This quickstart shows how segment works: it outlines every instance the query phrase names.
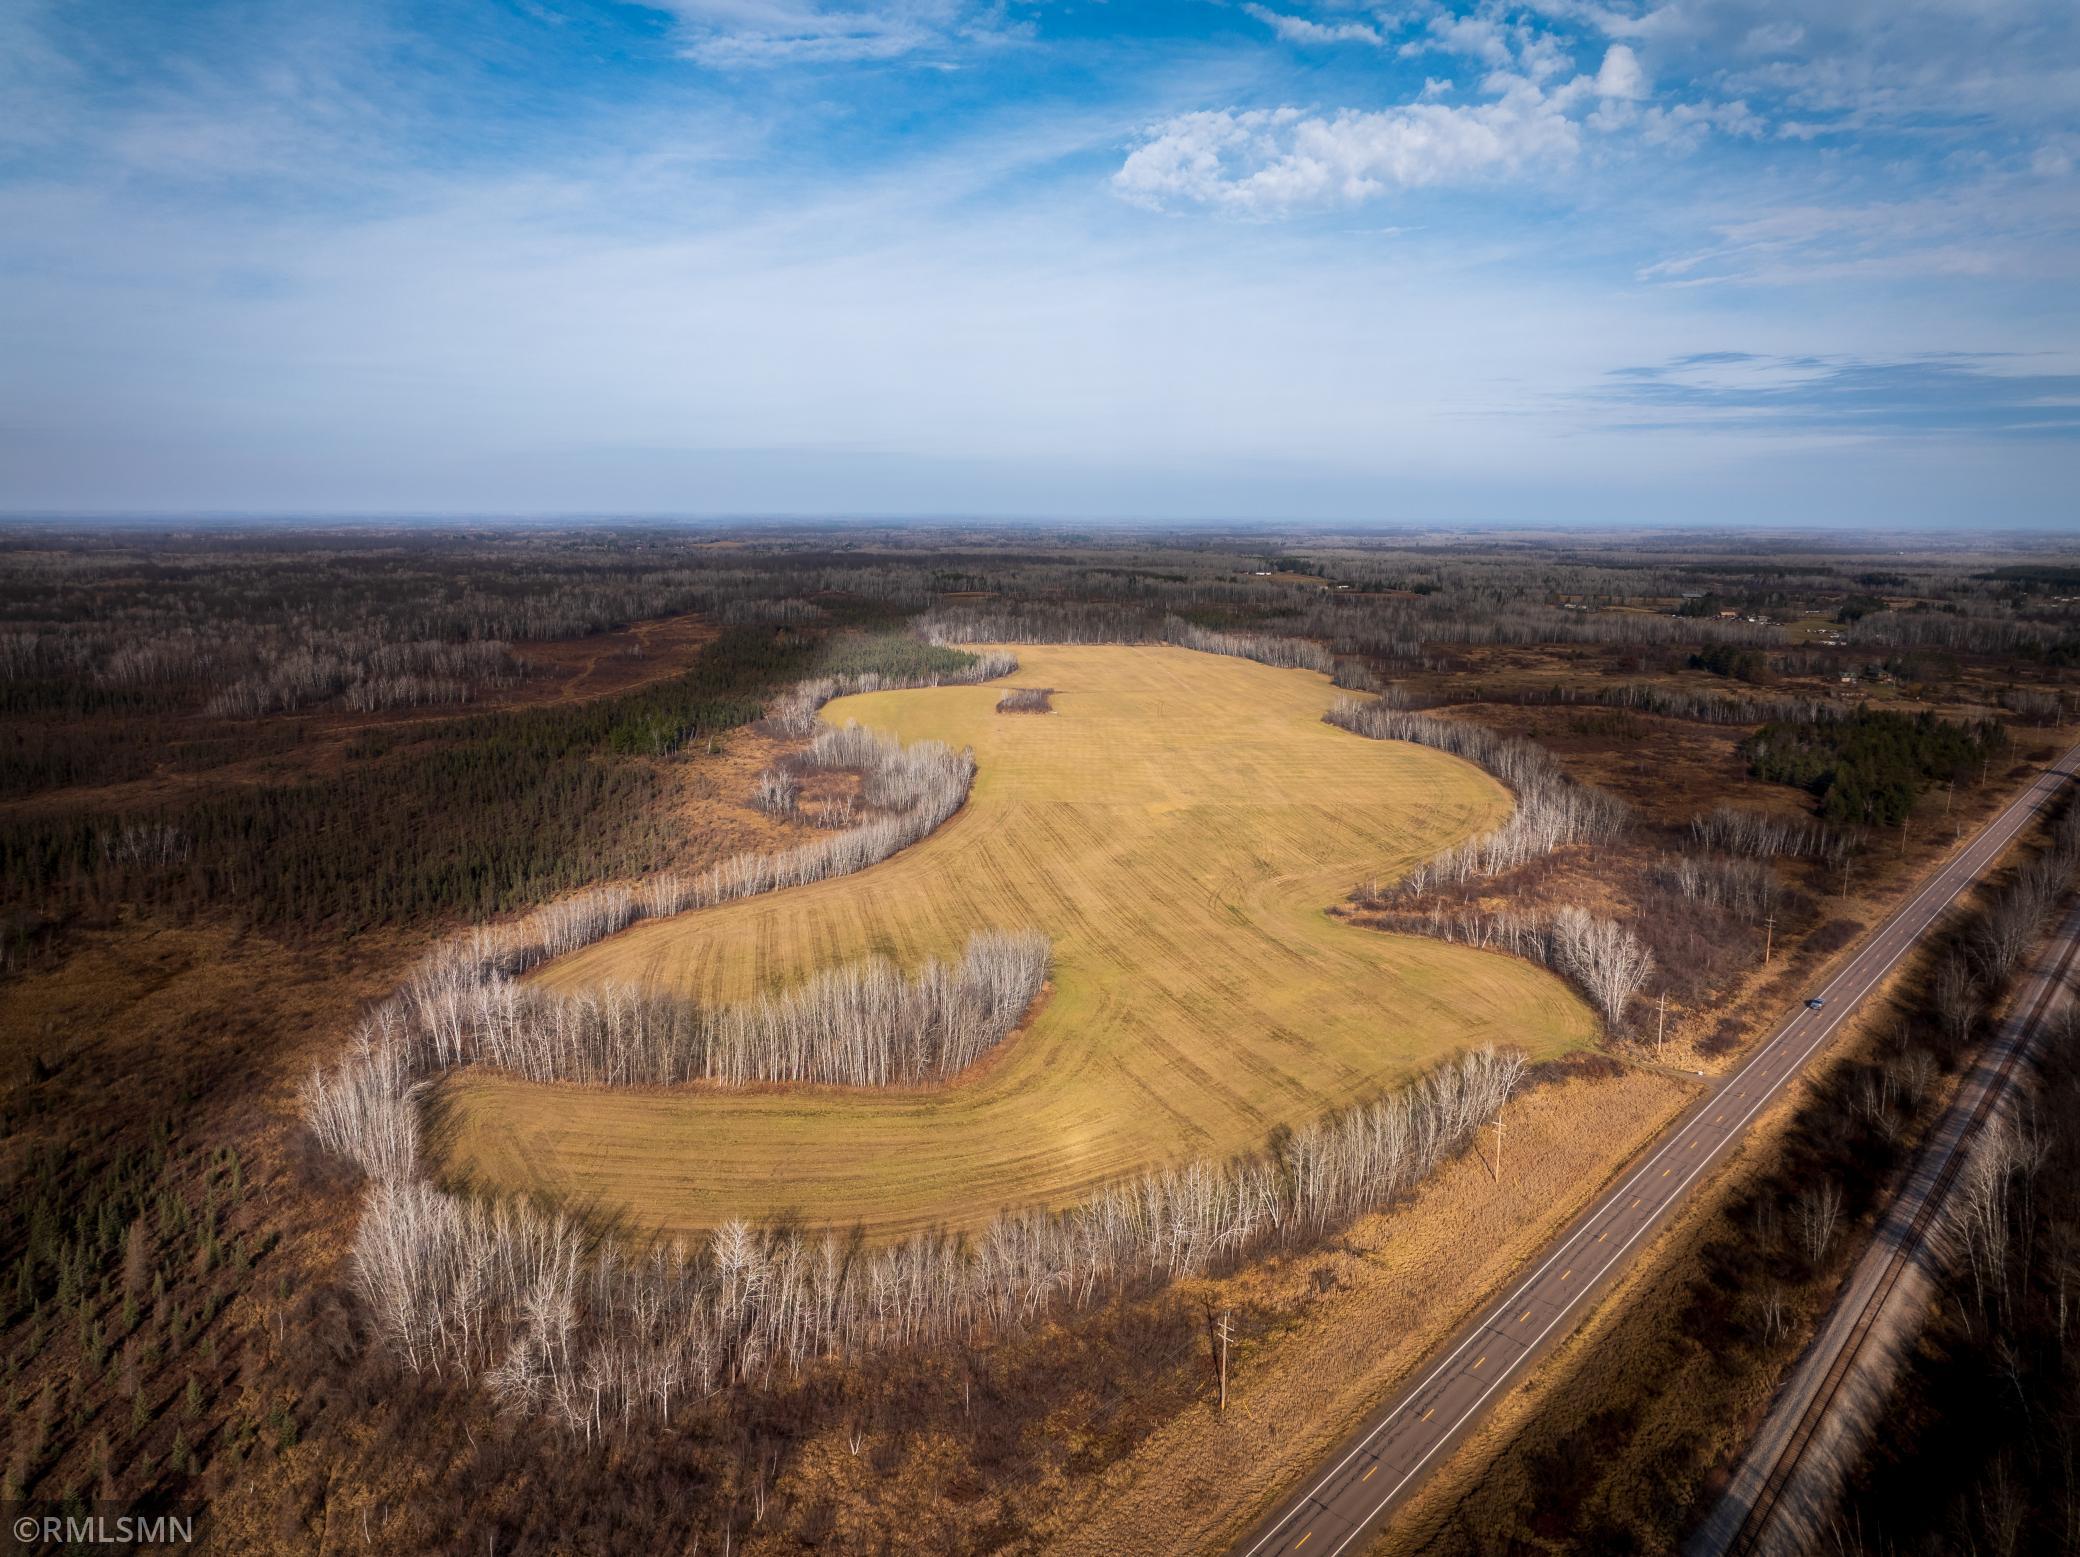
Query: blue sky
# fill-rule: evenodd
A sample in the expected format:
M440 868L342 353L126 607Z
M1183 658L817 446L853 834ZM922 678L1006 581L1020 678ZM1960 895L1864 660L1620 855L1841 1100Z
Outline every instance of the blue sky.
M0 510L669 513L2071 526L2080 461L2080 8L2067 1L1540 0L1534 5L723 1L379 0L0 0Z

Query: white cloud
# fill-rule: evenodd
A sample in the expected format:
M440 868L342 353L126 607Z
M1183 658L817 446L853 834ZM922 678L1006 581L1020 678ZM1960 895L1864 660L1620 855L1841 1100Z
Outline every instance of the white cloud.
M1637 101L1650 95L1647 77L1635 52L1625 44L1615 44L1608 49L1595 80L1595 92L1601 98Z
M1579 130L1554 101L1527 83L1519 83L1494 102L1462 107L1420 102L1375 113L1345 109L1327 118L1295 108L1190 113L1163 122L1130 154L1112 180L1116 192L1137 203L1159 208L1179 201L1210 205L1248 214L1269 215L1304 207L1358 202L1394 189L1458 183L1518 172L1529 165L1565 163L1578 151Z
M1432 52L1445 52L1466 55L1499 69L1514 63L1507 32L1502 25L1489 17L1477 15L1463 16L1441 15L1432 18L1427 27L1428 37L1404 44L1398 52L1404 58Z
M1243 8L1250 15L1270 26L1279 37L1294 43L1325 45L1355 42L1381 47L1385 41L1378 29L1366 23L1348 22L1325 24L1302 17L1273 11L1263 5L1249 4Z
M1655 106L1648 108L1640 118L1640 134L1646 142L1685 151L1694 150L1713 131L1732 137L1755 139L1765 134L1766 125L1743 100L1726 103L1682 103L1667 107Z

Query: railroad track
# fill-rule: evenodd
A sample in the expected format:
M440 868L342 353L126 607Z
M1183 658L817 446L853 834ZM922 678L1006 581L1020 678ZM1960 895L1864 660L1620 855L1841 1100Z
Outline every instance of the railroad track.
M2065 915L2045 966L2036 969L2037 986L2020 1010L2012 1014L1973 1069L1969 1110L1959 1111L1967 1098L1958 1099L1940 1127L1932 1162L1925 1158L1901 1185L1900 1196L1912 1194L1914 1181L1934 1166L1934 1180L1919 1194L1905 1227L1896 1227L1899 1202L1875 1235L1893 1244L1876 1284L1857 1308L1855 1320L1823 1373L1819 1388L1807 1402L1738 1526L1723 1544L1709 1532L1690 1547L1696 1557L1725 1553L1740 1557L1759 1551L1785 1492L1793 1480L1822 1424L1827 1420L1903 1276L1925 1248L1977 1138L2005 1096L2016 1071L2031 1050L2045 1012L2060 993L2080 949L2080 908Z

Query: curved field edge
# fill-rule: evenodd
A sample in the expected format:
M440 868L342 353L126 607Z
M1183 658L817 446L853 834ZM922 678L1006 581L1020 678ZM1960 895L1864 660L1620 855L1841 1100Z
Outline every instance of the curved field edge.
M833 701L824 718L975 749L980 767L966 806L931 836L864 872L639 925L540 969L537 978L564 990L622 980L715 1002L744 998L869 954L912 967L981 928L1040 929L1055 942L1054 993L1033 1022L967 1084L934 1093L632 1091L547 1086L468 1072L444 1087L445 1172L451 1180L589 1204L643 1230L697 1231L732 1217L800 1216L814 1226L861 1224L878 1239L936 1226L977 1229L1005 1206L1059 1206L1152 1167L1256 1150L1271 1133L1405 1082L1457 1051L1494 1041L1546 1058L1594 1040L1595 1018L1559 979L1508 957L1345 925L1323 910L1362 875L1394 876L1509 814L1509 792L1464 760L1417 746L1361 740L1320 721L1337 695L1325 676L1173 648L1021 646L1022 674L1056 690L1053 717L1010 721L994 713L1001 688L979 686L868 694Z

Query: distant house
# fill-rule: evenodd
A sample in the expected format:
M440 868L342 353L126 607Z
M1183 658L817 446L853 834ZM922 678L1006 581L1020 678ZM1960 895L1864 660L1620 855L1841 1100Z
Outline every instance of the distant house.
M1739 620L1741 614L1737 609L1725 608L1717 613L1720 620Z

